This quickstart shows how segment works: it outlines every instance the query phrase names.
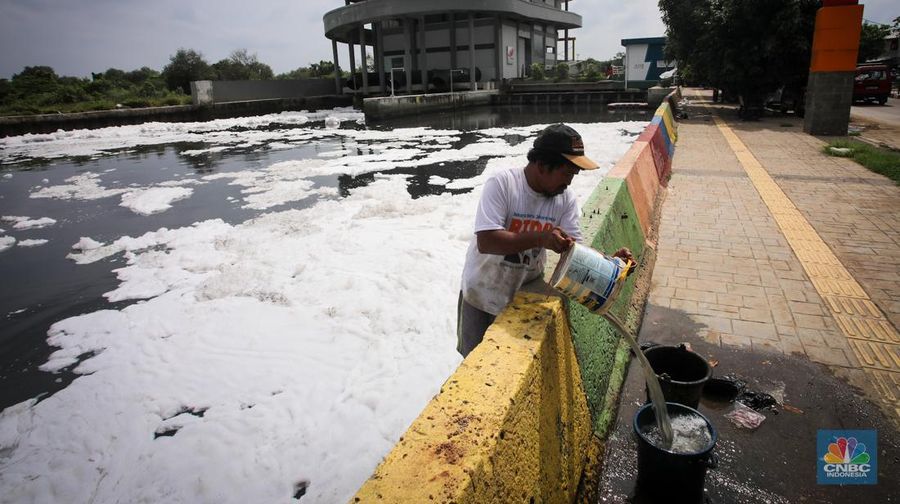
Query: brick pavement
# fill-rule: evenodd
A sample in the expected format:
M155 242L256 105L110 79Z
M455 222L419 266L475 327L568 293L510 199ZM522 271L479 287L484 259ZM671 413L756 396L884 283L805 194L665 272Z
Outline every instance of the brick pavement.
M679 143L659 229L658 255L649 301L653 304L684 312L694 321L705 326L699 335L710 343L755 351L794 354L830 366L875 397L885 396L863 372L858 352L850 347L857 342L846 335L804 268L738 157L710 116L711 109L692 109L691 119L679 125ZM850 273L895 328L900 324L900 187L847 159L828 157L821 152L823 140L804 134L799 119L775 118L753 123L737 122L733 113L724 114L732 131L758 162L797 210ZM688 93L689 100L703 100Z

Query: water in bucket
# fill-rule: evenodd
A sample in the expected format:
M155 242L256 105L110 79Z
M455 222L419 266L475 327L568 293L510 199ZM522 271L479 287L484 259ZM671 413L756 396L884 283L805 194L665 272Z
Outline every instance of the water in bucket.
M572 299L583 305L592 312L605 317L631 346L642 367L653 406L658 427L667 448L672 442L672 429L670 425L665 400L656 375L633 336L615 316L608 311L624 284L629 271L634 265L619 258L608 256L590 248L576 243L570 249L563 253L551 279L551 285Z
M670 417L673 436L672 441L667 449L677 454L684 454L697 453L707 449L711 441L711 435L704 418L684 415ZM644 428L642 432L647 439L656 446L665 447L665 441L658 425L651 425Z

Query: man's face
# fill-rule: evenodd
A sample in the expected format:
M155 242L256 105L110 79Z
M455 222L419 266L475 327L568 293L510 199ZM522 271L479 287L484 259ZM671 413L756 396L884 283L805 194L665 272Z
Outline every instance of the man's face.
M553 197L563 193L571 183L574 177L581 169L571 164L567 164L551 170L549 167L541 165L539 172L542 174L542 189L541 194L547 197Z

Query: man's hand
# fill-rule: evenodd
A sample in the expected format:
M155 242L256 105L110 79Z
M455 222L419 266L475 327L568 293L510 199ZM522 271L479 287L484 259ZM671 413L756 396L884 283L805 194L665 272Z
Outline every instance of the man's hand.
M633 265L628 271L627 275L633 273L636 268L637 262L634 258L632 253L629 248L623 247L616 251L613 255L613 257L617 257L622 259L627 262L631 262Z
M559 227L555 227L550 231L544 232L541 238L541 245L542 247L558 253L562 253L566 251L574 245L575 240L572 238Z

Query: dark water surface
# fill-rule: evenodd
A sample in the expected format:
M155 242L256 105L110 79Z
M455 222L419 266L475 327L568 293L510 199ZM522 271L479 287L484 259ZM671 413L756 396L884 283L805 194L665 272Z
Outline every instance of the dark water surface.
M231 179L214 180L193 186L192 196L173 203L170 210L145 217L119 205L120 195L90 201L28 198L37 187L65 184L65 178L88 172L99 174L102 186L110 189L137 186L145 187L177 179L198 179L208 174L260 169L281 161L314 158L321 152L343 149L346 140L336 137L278 150L258 146L196 156L182 155L183 151L206 148L204 143L178 143L133 149L120 154L93 159L34 160L24 163L0 166L0 174L12 174L12 178L0 178L0 216L50 217L58 221L54 226L17 232L9 222L0 222L0 227L18 240L49 239L47 244L35 247L13 246L0 254L0 410L33 397L46 398L78 377L71 368L55 374L38 370L54 350L46 342L48 329L56 321L102 309L121 309L137 301L109 302L101 295L118 287L114 270L126 264L120 254L92 264L78 265L65 257L83 235L107 243L126 235L135 236L164 227L177 228L208 219L219 219L235 225L266 212L305 208L316 204L317 196L260 211L242 208L241 186L229 185ZM601 105L574 107L570 106L476 108L461 112L407 117L372 125L375 130L429 126L435 129L456 129L464 132L450 148L460 148L477 140L477 136L469 131L487 128L523 126L555 122L583 123L650 120L649 112L608 113ZM477 177L485 168L487 157L472 161L446 162L435 165L396 169L379 172L408 175L408 191L413 198L429 194L468 192L427 183L432 174L451 179ZM351 189L367 185L375 180L375 172L356 176L336 175L309 178L319 187L338 187L340 197L346 197ZM370 154L365 141L356 141L357 155ZM321 121L288 128L325 128ZM347 121L341 128L362 128L366 126ZM525 138L506 137L512 144Z

